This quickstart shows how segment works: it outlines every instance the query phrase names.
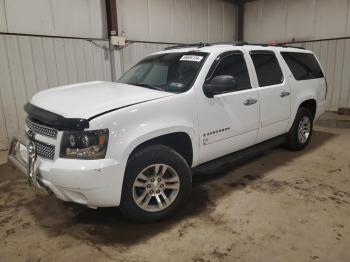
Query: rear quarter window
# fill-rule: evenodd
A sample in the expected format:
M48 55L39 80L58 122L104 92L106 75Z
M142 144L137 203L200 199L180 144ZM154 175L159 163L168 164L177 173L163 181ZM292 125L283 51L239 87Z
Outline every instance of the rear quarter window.
M303 80L307 80L319 78L323 78L325 76L324 75L320 66L314 55L311 53L286 52L281 52L281 54L287 64L293 75L295 79L299 81Z

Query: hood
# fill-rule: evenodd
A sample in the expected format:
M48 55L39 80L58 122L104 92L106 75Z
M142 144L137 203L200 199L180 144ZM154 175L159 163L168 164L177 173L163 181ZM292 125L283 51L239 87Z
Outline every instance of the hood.
M32 105L62 116L66 118L80 118L87 119L105 112L131 105L140 103L173 95L172 93L154 90L131 85L109 82L102 82L88 82L54 88L42 91L33 96L31 103Z

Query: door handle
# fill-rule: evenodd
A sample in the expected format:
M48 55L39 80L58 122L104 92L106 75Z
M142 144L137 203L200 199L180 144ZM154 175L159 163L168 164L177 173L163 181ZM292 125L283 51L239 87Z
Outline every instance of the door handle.
M290 95L290 93L285 91L284 90L281 94L280 92L280 97L282 98Z
M258 102L256 101L258 100L250 98L246 100L242 103L247 106L252 105Z

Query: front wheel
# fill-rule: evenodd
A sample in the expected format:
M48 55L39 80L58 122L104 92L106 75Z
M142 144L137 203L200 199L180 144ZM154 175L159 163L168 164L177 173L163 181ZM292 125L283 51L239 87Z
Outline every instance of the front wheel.
M302 108L299 108L292 126L290 130L287 135L286 147L291 150L301 150L305 148L308 144L311 138L313 130L313 119L312 115L308 109L304 107L300 107Z
M153 145L140 150L131 156L128 162L124 179L122 196L120 208L123 214L128 218L134 221L141 222L152 222L160 220L173 214L188 197L191 190L191 171L186 161L182 156L172 149L163 145Z

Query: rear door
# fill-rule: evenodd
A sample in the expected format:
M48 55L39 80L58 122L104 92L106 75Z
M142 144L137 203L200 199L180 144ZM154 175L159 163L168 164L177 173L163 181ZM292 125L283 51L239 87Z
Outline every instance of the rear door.
M291 112L291 90L280 64L281 57L273 51L269 50L250 50L249 53L256 74L258 89L257 87L260 104L260 127L256 143L258 143L277 136L286 133Z

